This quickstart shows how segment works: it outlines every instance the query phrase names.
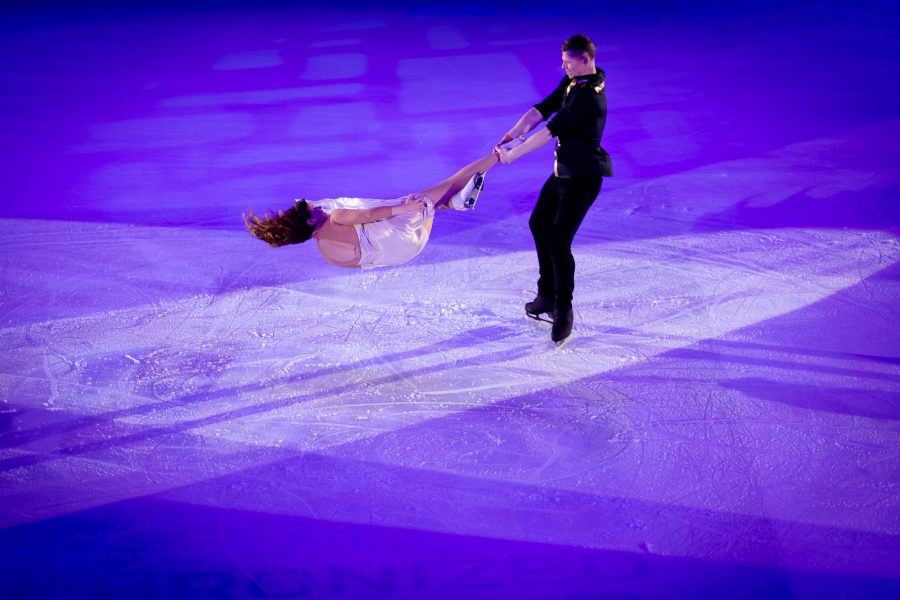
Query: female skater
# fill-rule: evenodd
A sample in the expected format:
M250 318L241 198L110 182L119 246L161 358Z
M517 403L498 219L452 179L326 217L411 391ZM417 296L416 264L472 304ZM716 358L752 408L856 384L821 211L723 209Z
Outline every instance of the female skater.
M493 153L467 165L454 175L423 191L395 200L378 200L351 198L341 198L316 201L299 200L288 210L256 217L250 210L243 216L245 225L253 236L274 247L305 242L313 236L316 240L319 251L328 262L339 267L359 267L366 268L404 264L419 254L427 242L430 234L435 208L465 210L472 209L483 186L484 173L499 161Z

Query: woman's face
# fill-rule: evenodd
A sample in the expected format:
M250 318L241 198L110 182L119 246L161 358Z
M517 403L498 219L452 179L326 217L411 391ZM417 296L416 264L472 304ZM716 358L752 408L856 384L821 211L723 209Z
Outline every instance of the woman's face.
M318 228L323 222L327 220L328 216L320 207L314 206L309 206L310 215L307 220L307 224L314 227Z

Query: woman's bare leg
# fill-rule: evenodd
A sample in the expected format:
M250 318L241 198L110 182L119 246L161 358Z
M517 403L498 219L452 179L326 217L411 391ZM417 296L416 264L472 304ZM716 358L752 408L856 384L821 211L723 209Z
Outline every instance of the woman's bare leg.
M490 154L475 161L465 166L450 177L433 186L426 189L421 192L432 199L436 208L447 208L447 203L450 198L464 187L473 176L477 173L487 171L498 163L498 158L495 154Z

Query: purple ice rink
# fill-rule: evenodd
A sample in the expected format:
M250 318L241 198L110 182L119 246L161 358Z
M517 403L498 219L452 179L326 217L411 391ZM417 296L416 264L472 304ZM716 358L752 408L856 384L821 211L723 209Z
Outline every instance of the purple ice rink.
M567 600L900 598L900 242L900 19L887 3L629 3L617 6L525 2L383 3L376 8L354 1L310 7L284 3L169 3L146 7L40 3L2 8L0 281L0 597L14 599L480 599ZM243 231L241 211L286 208L294 199L345 196L392 198L427 187L489 150L526 110L560 81L560 41L578 31L595 37L610 110L604 142L615 167L576 238L575 338L559 350L521 308L534 295L537 266L527 222L538 190L552 168L551 146L491 171L475 212L441 211L426 251L406 266L362 271L330 267L311 244L271 249Z

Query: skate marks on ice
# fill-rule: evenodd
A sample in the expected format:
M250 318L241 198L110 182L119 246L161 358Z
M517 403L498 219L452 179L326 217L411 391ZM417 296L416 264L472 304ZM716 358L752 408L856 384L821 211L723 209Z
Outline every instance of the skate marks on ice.
M147 302L111 312L102 287L83 285L70 269L67 280L79 289L82 315L15 324L0 330L4 353L0 386L7 423L1 454L4 526L184 485L268 462L276 448L313 453L516 397L562 387L801 308L857 283L900 258L896 239L879 232L780 230L768 232L742 231L582 246L577 252L579 274L574 340L558 351L549 342L549 332L526 321L521 308L533 275L531 252L409 264L403 268L348 272L307 264L308 279L276 287L252 285L258 279L240 259L245 247L228 232L216 255L230 283L219 292L174 298L168 285L144 285ZM30 290L53 289L54 256L41 257L38 245L29 258L45 265L22 287L5 267L3 314L39 297L21 297ZM203 250L190 232L153 228L154 236L165 236L188 257ZM433 244L433 260L451 256L459 249ZM69 297L48 296L64 314ZM60 237L74 224L54 223ZM301 248L292 260L308 261ZM134 237L134 227L120 235ZM101 310L87 311L93 301Z

